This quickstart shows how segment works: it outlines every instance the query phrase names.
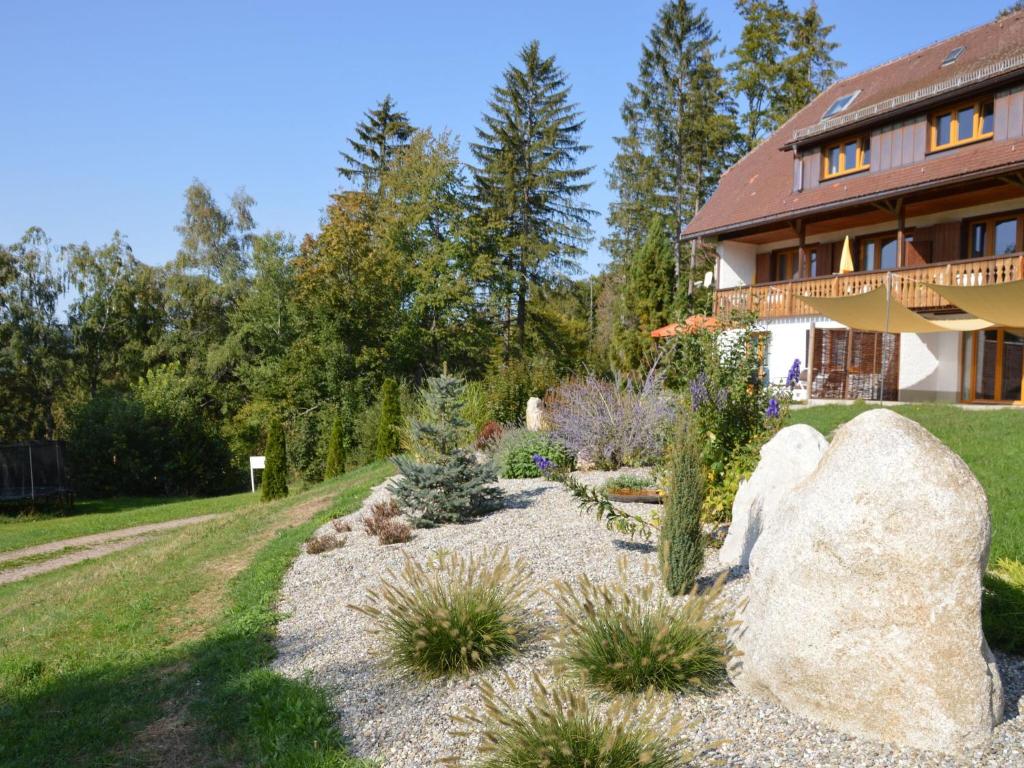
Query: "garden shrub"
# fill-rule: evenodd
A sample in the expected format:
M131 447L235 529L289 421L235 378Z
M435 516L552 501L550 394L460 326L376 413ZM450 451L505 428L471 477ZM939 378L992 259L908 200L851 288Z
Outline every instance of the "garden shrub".
M379 542L383 545L389 545L408 542L412 539L412 528L406 521L396 518L390 518L382 523L378 530L377 535Z
M640 466L655 463L662 457L675 412L672 399L663 384L663 376L653 367L643 378L617 376L612 380L601 379L592 374L570 380L555 387L547 398L546 418L552 432L578 460L587 459L603 469L614 469L621 466Z
M328 479L339 476L345 472L348 458L348 452L352 434L351 415L348 404L344 403L338 411L333 420L326 458L324 477Z
M378 588L370 591L364 604L349 606L369 616L383 644L386 660L396 668L423 678L432 678L462 674L493 664L516 652L531 631L531 620L523 605L529 583L529 574L523 561L513 561L506 551L490 551L467 557L442 551L426 565L407 556L401 574L389 573Z
M530 397L543 397L548 389L556 384L558 379L554 366L548 359L532 355L529 359L523 358L515 359L493 366L485 376L484 382L489 408L488 419L504 424L519 425L524 423L527 403Z
M501 476L507 478L532 478L541 477L542 473L533 457L540 456L560 469L571 469L573 460L562 444L545 433L528 431L522 428L505 429L495 449L494 461Z
M494 449L501 437L503 432L502 426L497 422L493 421L489 421L478 432L475 444L476 448L481 451L489 451Z
M408 542L412 537L411 527L406 521L399 519L401 511L395 501L390 498L386 500L375 502L371 507L368 514L363 519L364 529L370 536L376 536L381 544L390 544Z
M580 768L585 765L600 768L681 768L694 762L705 751L693 749L680 738L688 724L672 712L668 702L645 698L617 698L609 706L597 705L581 692L561 687L549 689L535 672L533 679L531 700L525 711L497 693L489 682L481 682L482 711L456 719L475 729L482 725L483 734L478 747L479 759L471 764L475 768ZM509 679L508 684L515 689L516 683Z
M700 455L700 448L691 425L685 423L680 426L670 460L670 475L660 532L659 551L662 574L666 588L671 595L679 595L692 587L703 566L705 541L701 521L701 516L706 490L706 481Z
M412 423L412 441L419 455L426 457L428 461L421 463L400 456L393 459L402 476L391 488L400 506L411 518L414 525L428 527L443 523L465 522L500 508L503 498L493 466L478 463L472 454L460 447L460 439L467 425L461 414L465 382L457 377L444 375L428 379L423 395L423 418Z
M288 496L287 476L288 471L286 445L284 432L280 420L273 419L268 428L265 456L265 468L262 475L261 496L264 502Z
M352 532L352 526L349 520L342 518L336 518L331 521L333 529L340 533Z
M387 378L381 388L379 398L379 408L376 438L376 459L385 459L396 455L401 452L401 438L403 426L398 384L393 378Z
M309 554L318 554L344 546L346 540L329 533L312 536L306 543L306 552Z
M669 599L657 586L654 569L646 569L640 584L630 583L624 558L619 564L620 582L601 586L581 575L574 584L556 583L556 605L562 627L559 639L560 665L581 676L586 684L610 693L640 693L649 689L677 693L712 688L725 679L728 658L726 642L720 619L710 615L709 609L721 591L721 584L701 595L693 593L683 602Z
M643 490L657 487L656 481L648 475L641 475L622 473L614 476L610 478L602 485L601 490L607 494L608 492L616 489L637 490Z
M727 523L731 521L732 507L740 484L752 475L760 459L760 452L763 442L755 437L751 441L735 450L726 465L724 471L718 481L709 484L702 511L702 519L709 523Z

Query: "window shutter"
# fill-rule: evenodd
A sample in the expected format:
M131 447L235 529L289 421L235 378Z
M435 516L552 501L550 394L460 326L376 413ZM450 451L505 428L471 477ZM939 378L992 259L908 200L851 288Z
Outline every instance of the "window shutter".
M912 234L913 239L906 242L905 251L905 266L920 266L930 263L932 259L934 231L935 227L922 227L914 230Z
M771 282L771 253L759 253L756 257L756 269L755 282L760 283Z
M939 263L961 259L961 222L948 222L934 225L932 238L932 263Z

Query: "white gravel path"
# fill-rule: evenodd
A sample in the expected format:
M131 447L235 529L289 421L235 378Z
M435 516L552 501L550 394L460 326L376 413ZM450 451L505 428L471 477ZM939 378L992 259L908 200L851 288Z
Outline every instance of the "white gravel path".
M384 547L363 532L356 513L345 547L318 555L300 554L287 576L282 593L276 669L296 678L307 674L330 692L342 728L357 755L377 759L390 768L434 766L439 758L451 755L471 758L474 740L454 737L451 716L479 703L474 677L430 683L402 679L378 664L367 617L346 607L360 602L387 569L399 570L404 552L420 559L441 548L467 553L494 546L507 547L513 557L527 558L539 587L584 573L594 580L616 579L618 556L626 554L631 571L655 559L654 548L608 532L597 520L579 514L569 496L558 484L542 480L501 480L509 497L508 508L470 524L417 531L411 543ZM794 715L771 703L744 696L728 685L709 695L677 696L676 705L683 716L696 721L693 737L697 744L724 739L727 743L712 754L729 766L831 767L1024 768L1024 718L1018 717L1024 686L1024 658L998 656L1007 700L1008 720L998 728L990 746L962 761L940 755L900 749L847 736ZM534 668L551 677L545 662L552 652L548 641L538 641L502 668L518 681L526 681ZM538 593L531 603L547 626L555 620L550 598ZM723 599L735 603L743 594L745 578L738 575L727 584ZM716 572L716 550L709 550L706 576ZM584 479L597 485L608 473L588 473ZM387 493L381 486L374 490L363 508ZM498 683L497 674L487 672L487 679Z

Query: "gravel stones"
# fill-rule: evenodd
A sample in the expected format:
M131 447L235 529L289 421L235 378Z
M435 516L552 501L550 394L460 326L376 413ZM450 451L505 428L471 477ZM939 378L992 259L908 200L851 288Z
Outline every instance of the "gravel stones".
M400 570L404 552L421 559L442 548L466 554L497 546L529 561L538 587L585 573L595 580L618 579L617 558L625 555L631 573L639 574L645 561L657 563L655 547L607 531L599 521L578 512L570 496L557 484L543 480L501 480L501 486L509 496L506 508L476 522L415 531L412 542L384 547L363 532L356 518L346 547L319 555L299 554L283 585L276 669L295 678L310 674L313 682L327 689L337 713L339 726L358 756L377 758L388 768L417 768L436 765L440 757L455 755L472 760L475 738L455 737L452 716L479 705L478 676L426 683L401 678L379 665L368 618L346 606L364 601L367 589L377 585L385 570ZM790 713L776 704L743 695L728 684L712 694L676 697L676 705L684 718L696 720L692 739L698 743L728 740L712 754L730 767L893 766L940 768L1024 766L1024 724L1016 712L1024 690L1024 659L997 655L1007 700L1007 722L997 728L992 743L959 761L939 754L898 749L845 735ZM552 677L547 661L553 652L552 644L541 637L497 671L482 674L503 692L502 671L522 685L512 697L525 703L531 671L538 668L546 680ZM543 628L555 625L553 600L540 590L530 601ZM728 582L722 598L735 605L744 595L747 579L737 575ZM711 579L718 569L717 552L709 549L704 574ZM592 472L580 478L595 486L614 473ZM363 509L387 494L383 487L373 491ZM631 512L651 513L650 505L628 505Z

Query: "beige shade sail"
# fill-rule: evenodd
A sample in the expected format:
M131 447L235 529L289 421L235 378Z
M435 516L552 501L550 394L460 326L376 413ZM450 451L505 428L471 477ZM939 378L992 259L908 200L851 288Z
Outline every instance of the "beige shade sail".
M925 333L979 330L993 326L991 322L974 318L951 320L930 320L909 309L894 298L890 300L887 313L886 289L882 287L850 296L825 298L801 296L800 300L827 317L855 330L897 333Z
M951 303L966 312L989 321L993 325L1007 326L1016 328L1024 327L1024 281L1018 280L1012 282L974 286L951 286L928 283L924 284Z

